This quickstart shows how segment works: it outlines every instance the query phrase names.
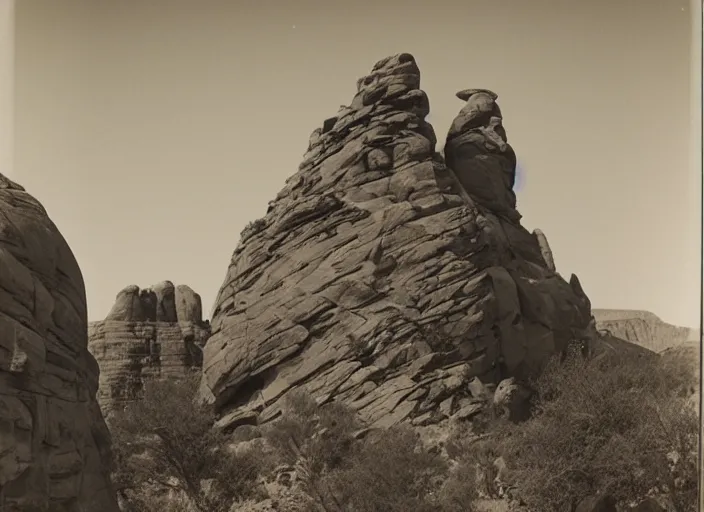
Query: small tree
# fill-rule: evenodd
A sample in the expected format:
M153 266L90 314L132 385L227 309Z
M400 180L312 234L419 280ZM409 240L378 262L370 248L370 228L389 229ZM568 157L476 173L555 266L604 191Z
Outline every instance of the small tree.
M114 412L108 421L113 439L114 463L114 479L116 486L128 499L137 512L153 510L155 501L174 500L172 508L176 509L175 500L187 501L179 509L207 512L228 511L231 501L254 494L260 461L252 454L233 454L226 450L226 438L222 432L213 428L214 414L210 407L197 403L194 399L199 379L194 373L181 380L148 380L139 399L128 404L124 409Z

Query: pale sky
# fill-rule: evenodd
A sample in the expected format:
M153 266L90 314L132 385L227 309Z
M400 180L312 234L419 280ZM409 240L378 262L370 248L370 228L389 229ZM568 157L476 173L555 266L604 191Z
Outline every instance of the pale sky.
M675 324L694 326L699 324L699 203L700 179L691 111L694 92L690 63L692 20L689 0L437 0L433 2L269 0L20 0L16 6L15 167L12 176L43 203L74 251L85 277L91 321L104 318L120 289L130 284L146 286L165 279L192 286L203 298L205 312L209 314L243 226L266 212L267 205L298 167L311 131L353 98L356 80L384 56L407 51L416 57L431 104L431 118L441 146L451 122L463 104L453 93L466 88L490 88L498 94L508 137L520 160L522 185L518 191L518 208L529 231L538 226L547 234L560 274L577 273L595 308L646 309Z

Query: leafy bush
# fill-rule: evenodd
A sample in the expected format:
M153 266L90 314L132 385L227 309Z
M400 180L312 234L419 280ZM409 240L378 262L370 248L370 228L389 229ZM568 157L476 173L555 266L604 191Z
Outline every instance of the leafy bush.
M122 410L115 412L108 420L113 439L114 481L116 486L138 512L165 509L159 503L170 500L170 509L216 512L229 510L228 504L237 498L251 496L256 490L255 480L259 475L260 461L254 454L232 454L225 449L227 438L213 427L214 414L210 407L196 403L194 398L199 379L195 374L181 380L151 380L146 383L140 399L130 403ZM178 499L185 503L177 506Z
M601 493L609 494L624 504L644 497L652 491L670 495L682 512L696 510L698 423L696 411L686 406L683 398L677 396L676 390L686 388L689 376L673 371L658 358L623 354L586 362L577 358L561 363L553 360L533 385L537 392L533 418L525 423L496 428L493 435L508 464L510 480L529 509L539 511L568 510L584 498Z

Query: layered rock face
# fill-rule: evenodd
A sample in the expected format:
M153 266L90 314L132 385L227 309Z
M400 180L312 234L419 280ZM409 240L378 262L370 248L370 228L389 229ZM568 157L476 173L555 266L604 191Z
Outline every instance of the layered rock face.
M107 413L116 405L135 398L142 387L143 379L156 377L177 378L202 365L202 348L210 334L210 324L202 319L201 297L186 285L175 286L169 281L165 281L144 290L134 285L126 287L118 293L114 306L103 321L93 322L89 325L89 348L101 368L98 398L101 405Z
M11 512L33 510L60 510L70 512L99 511L118 511L108 475L110 437L95 398L98 385L98 366L87 350L87 319L85 289L81 272L69 247L41 205L20 186L0 174L0 344L0 510Z
M612 335L642 346L656 352L660 352L668 348L680 346L689 342L698 341L700 336L698 329L680 327L664 322L652 312L633 310L623 310L595 309L593 313L598 329L609 331Z
M465 103L449 132L444 157L435 151L436 138L432 127L424 119L430 110L427 96L420 88L420 72L412 55L400 54L378 62L370 74L360 80L353 102L313 132L303 163L269 207L267 215L245 228L216 302L210 338L204 350L204 374L200 393L219 408L222 427L271 421L279 414L283 396L295 389L305 389L320 402L337 399L353 407L370 426L386 427L405 420L423 426L454 416L469 417L480 409L485 384L529 371L573 341L594 337L589 301L574 275L568 283L557 274L545 235L523 229L512 189L516 157L506 138L496 94L486 90L464 90L457 94Z

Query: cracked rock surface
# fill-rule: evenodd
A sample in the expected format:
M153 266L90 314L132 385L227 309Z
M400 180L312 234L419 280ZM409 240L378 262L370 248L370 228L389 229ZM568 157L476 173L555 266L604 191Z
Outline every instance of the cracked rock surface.
M98 365L87 349L87 315L85 290L82 275L70 248L39 202L14 182L0 174L0 511L63 510L69 512L98 511L114 512L118 510L108 473L110 437L95 398L98 385Z
M89 324L89 349L96 359L100 368L100 376L98 398L101 406L107 414L116 405L135 398L145 378L179 378L194 369L200 369L202 362L202 348L210 333L209 323L202 320L201 297L185 284L176 286L168 280L142 290L136 285L127 286L117 294L116 301L105 320Z
M444 157L435 151L436 139L432 126L425 121L430 102L420 87L420 71L412 55L400 54L381 60L358 83L358 91L351 103L313 132L303 162L269 206L268 214L244 229L215 304L211 337L205 347L201 396L219 409L221 428L270 421L278 416L283 398L294 389L308 390L320 403L335 399L350 405L370 426L387 427L405 421L427 426L455 416L469 417L483 408L482 385L525 373L576 339L586 339L594 334L590 304L575 275L567 282L558 274L544 233L530 233L521 226L513 186L516 158L507 140L496 93L481 89L462 90L457 96L464 103L448 134Z

